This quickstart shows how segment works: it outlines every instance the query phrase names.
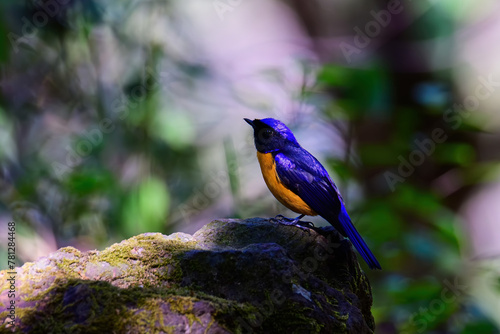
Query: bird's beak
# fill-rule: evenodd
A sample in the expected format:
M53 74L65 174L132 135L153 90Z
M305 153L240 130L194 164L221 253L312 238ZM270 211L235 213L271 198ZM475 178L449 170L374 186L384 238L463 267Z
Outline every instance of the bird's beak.
M252 120L245 118L244 119L245 121L254 128L254 122Z

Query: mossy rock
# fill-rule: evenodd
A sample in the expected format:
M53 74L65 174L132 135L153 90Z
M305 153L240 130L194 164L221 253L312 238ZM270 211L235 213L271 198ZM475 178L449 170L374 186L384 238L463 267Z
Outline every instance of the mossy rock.
M5 271L0 272L0 319L6 319L0 326L0 332L41 333L300 333L373 333L374 323L370 310L372 302L370 285L348 241L344 239L332 228L301 229L294 226L284 226L265 219L256 218L244 220L227 219L212 221L193 235L178 233L167 236L157 233L141 234L101 251L82 252L70 247L63 248L50 255L16 269L16 317L14 327L9 324L9 274Z

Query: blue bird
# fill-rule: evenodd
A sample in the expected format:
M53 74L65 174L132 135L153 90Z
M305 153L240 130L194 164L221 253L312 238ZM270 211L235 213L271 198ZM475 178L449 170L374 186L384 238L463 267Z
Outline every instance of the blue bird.
M344 204L343 199L338 189L329 176L326 170L316 158L300 146L290 129L282 122L273 118L257 119L252 120L245 118L244 120L254 128L254 141L257 151L257 155L263 177L272 194L284 205L293 211L302 214L292 222L297 222L306 215L312 216L319 215L329 222L339 232L350 240L371 269L382 269L379 263L352 223Z

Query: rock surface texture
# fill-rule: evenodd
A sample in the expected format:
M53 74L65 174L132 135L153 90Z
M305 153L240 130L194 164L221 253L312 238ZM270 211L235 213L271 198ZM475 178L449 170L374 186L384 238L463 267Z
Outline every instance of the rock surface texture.
M18 332L25 333L276 333L373 333L374 321L370 310L372 303L371 288L347 240L343 240L333 228L300 229L294 226L284 226L265 219L255 218L244 220L214 220L192 235L177 233L167 236L157 233L141 234L101 251L82 252L70 247L63 248L50 255L16 269L16 315L15 326L8 325L10 276L6 271L0 272L0 333Z

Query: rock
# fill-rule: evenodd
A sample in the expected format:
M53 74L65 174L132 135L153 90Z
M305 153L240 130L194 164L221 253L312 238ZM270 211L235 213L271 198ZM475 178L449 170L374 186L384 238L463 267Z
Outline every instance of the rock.
M0 332L45 333L283 333L373 333L374 321L370 310L372 301L370 284L348 242L331 227L308 229L282 225L259 218L244 220L227 219L212 221L193 235L178 233L167 236L157 233L145 233L113 245L105 250L82 253L71 247L63 248L50 255L16 269L16 318L14 327L10 326L8 316L10 275L5 271L0 272L0 317L6 321L0 324Z

